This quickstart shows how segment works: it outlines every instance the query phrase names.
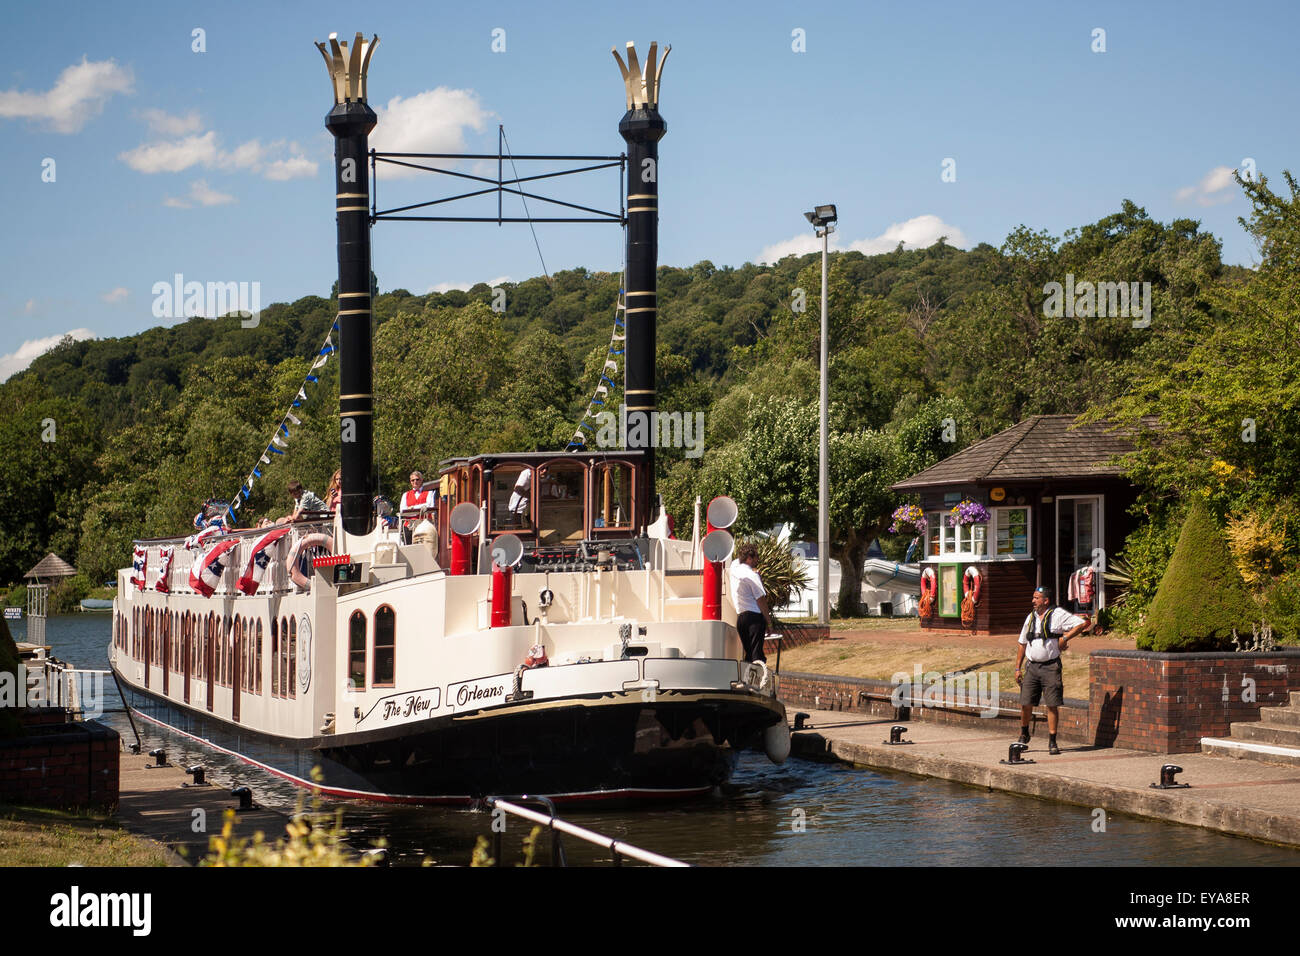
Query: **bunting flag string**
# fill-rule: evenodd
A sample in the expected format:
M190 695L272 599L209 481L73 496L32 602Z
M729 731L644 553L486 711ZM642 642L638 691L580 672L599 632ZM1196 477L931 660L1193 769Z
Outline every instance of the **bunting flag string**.
M605 362L601 370L599 381L575 432L565 449L567 451L586 446L586 436L582 429L593 429L587 419L595 419L606 404L610 389L619 387L615 379L619 372L620 363L617 357L624 355L626 335L625 326L626 296L624 285L626 280L626 245L625 241L623 270L614 311L614 324Z
M303 420L292 410L301 408L307 400L307 387L319 383L320 377L317 373L338 351L332 340L333 333L339 332L339 326L336 318L328 332L291 404L274 429L270 441L259 455L258 460L225 509L229 528L237 524L236 512L250 498L256 479L263 477L261 466L272 464L271 455L284 456L291 436L289 425L301 426Z

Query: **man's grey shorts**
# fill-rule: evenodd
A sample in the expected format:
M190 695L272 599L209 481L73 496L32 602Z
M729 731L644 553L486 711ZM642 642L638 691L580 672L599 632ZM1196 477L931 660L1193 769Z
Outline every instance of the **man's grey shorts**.
M1021 685L1021 705L1037 705L1041 699L1043 704L1050 707L1060 707L1063 702L1062 662L1059 657L1051 661L1043 662L1028 661Z

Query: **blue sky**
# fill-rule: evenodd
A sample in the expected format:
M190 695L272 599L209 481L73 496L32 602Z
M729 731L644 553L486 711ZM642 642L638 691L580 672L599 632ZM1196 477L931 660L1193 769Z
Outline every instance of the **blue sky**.
M839 207L838 247L877 251L947 235L956 246L1001 242L1018 223L1056 234L1114 212L1129 197L1159 220L1192 217L1223 240L1225 261L1251 265L1256 252L1236 221L1248 208L1228 174L1249 158L1265 176L1300 167L1294 8L1258 2L1240 10L1211 3L741 3L618 4L30 3L8 14L11 41L0 77L0 168L14 222L0 234L0 381L65 333L119 337L174 320L154 317L152 286L181 272L187 281L258 282L262 304L327 293L336 274L330 137L322 125L333 95L314 40L378 33L368 92L381 118L372 145L416 151L495 151L500 122L515 153L617 154L624 93L610 46L672 44L659 104L670 130L660 146L660 264L741 264L814 248L802 211L828 201ZM374 231L374 266L381 288L417 291L541 274L537 252L527 226L382 223ZM621 261L621 232L609 225L540 225L537 232L548 269L617 270ZM448 195L443 181L389 179L380 173L380 204ZM607 173L579 193L596 206L613 207L617 184ZM955 182L941 180L945 159L955 160ZM205 52L194 52L193 30L202 28ZM504 30L504 52L492 50L496 29Z

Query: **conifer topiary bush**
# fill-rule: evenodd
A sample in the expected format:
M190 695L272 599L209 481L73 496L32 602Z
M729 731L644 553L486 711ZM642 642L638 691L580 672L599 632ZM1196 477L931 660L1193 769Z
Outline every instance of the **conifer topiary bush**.
M1232 630L1248 634L1260 612L1248 591L1224 535L1216 526L1202 500L1196 499L1191 505L1176 546L1136 641L1138 649L1162 652L1179 652L1232 650Z

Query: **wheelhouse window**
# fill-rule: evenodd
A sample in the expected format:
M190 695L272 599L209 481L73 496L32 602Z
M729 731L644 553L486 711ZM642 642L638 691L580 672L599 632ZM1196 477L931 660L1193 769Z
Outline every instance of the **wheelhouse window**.
M593 528L630 528L633 520L632 511L632 495L633 469L628 465L620 463L604 463L596 466L593 472L593 492L595 505L592 516Z
M531 517L534 482L534 472L532 468L521 465L506 465L494 469L492 474L490 515L492 531L515 531L532 529Z
M584 536L583 502L585 469L581 463L560 461L548 464L539 469L536 483L538 496L536 513L538 526L539 542L546 544L560 544L580 541Z
M350 689L361 692L366 686L366 619L363 612L355 611L349 618L349 665L348 672Z
M395 682L395 614L392 608L386 605L381 607L375 612L374 623L374 641L372 686L381 687L393 686Z

